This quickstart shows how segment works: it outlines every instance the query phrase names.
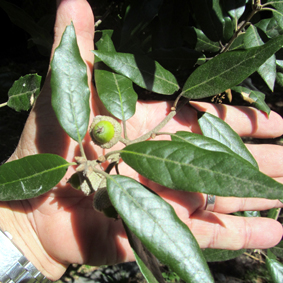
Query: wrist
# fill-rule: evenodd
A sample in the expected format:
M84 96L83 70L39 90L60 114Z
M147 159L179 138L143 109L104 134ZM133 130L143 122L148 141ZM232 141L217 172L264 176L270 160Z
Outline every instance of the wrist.
M12 237L12 242L19 248L22 253L33 266L42 274L49 279L53 281L58 280L62 276L66 269L66 266L60 263L48 255L38 237L35 230L32 225L23 203L18 201L14 201L10 202L0 202L0 229L4 232L8 232Z

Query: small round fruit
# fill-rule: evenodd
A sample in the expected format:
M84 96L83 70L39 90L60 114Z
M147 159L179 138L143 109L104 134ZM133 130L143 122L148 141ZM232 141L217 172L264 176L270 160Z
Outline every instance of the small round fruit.
M110 141L114 136L115 131L114 128L114 127L111 122L107 121L99 121L95 126L92 131L92 137L97 141L100 143L106 143Z
M93 142L102 148L104 148L108 149L114 146L119 140L121 136L122 130L120 123L118 122L113 118L108 116L98 115L93 120L92 124L91 124L89 132Z

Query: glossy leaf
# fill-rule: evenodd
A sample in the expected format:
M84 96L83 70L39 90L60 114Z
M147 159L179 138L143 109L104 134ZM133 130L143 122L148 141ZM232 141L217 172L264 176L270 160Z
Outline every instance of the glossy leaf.
M197 22L201 29L210 40L215 41L219 41L222 39L225 22L223 18L222 9L220 5L220 0L205 1L207 0L199 0L197 1L192 1L191 4L193 9L193 13L197 21Z
M230 1L225 1L221 2L223 3L225 9L228 13L233 19L235 23L239 23L238 22L240 18L243 14L245 10L246 0L228 0Z
M175 77L171 73L165 69L158 63L154 61L148 57L140 55L135 55L128 53L107 52L101 51L93 51L96 56L101 60L108 66L116 72L130 79L135 83L140 86L149 90L157 93L170 95L179 89L179 87Z
M269 272L274 283L282 283L283 281L283 264L280 262L274 259L272 259L268 257L266 257L266 266Z
M214 282L197 242L187 226L178 218L174 210L170 205L157 195L146 188L139 183L132 179L124 176L117 175L111 176L107 180L107 188L112 203L127 226L141 241L144 246L162 262L187 282Z
M157 282L161 283L165 283L164 279L160 270L160 265L155 256L147 250L147 248L143 245L141 241L127 226L124 222L123 222L126 233L130 244L133 250L136 260L137 263L142 273L146 279L148 283L157 283Z
M230 250L216 249L212 249L208 248L203 250L203 255L204 255L207 262L215 262L224 261L236 258L237 257L244 253L246 251L245 249L237 250Z
M90 93L88 84L87 71L86 65L81 57L77 43L75 31L73 24L67 26L62 37L60 44L56 49L51 64L51 70L52 106L61 125L70 137L76 141L80 142L84 137L87 131L90 112L89 99Z
M205 52L203 51L210 52L219 52L221 48L219 43L217 40L216 42L209 39L203 32L203 31L194 27L191 27L184 30L184 38L191 48L199 52Z
M199 112L199 117L198 122L202 132L204 136L209 137L225 145L238 155L246 160L255 167L258 168L257 162L256 161L239 136L228 124L221 119L207 112L203 113L204 112Z
M263 111L269 115L271 110L270 110L269 106L265 103L265 94L259 91L253 90L250 89L242 86L231 87L232 90L237 92L241 94L244 100L250 103L255 107L260 110Z
M276 9L273 12L273 16L276 20L281 28L283 29L283 4L282 0L275 0L277 1L272 0L268 0L267 3L269 3Z
M69 165L70 165L66 160L59 156L52 154L38 154L29 156L3 164L0 168L0 200L2 201L19 200L33 198L45 193L57 185L64 176Z
M183 95L188 98L194 99L198 99L211 96L222 92L242 82L246 78L254 72L270 57L278 50L280 49L283 44L283 36L279 36L279 37L272 39L263 45L258 47L251 48L247 50L237 50L223 53L215 57L211 60L197 68L187 80L183 88Z
M214 139L201 135L189 132L181 131L179 131L174 134L171 134L171 140L173 141L190 143L201 148L212 151L223 152L231 154L235 154L232 150L222 143L221 143Z
M8 93L9 99L7 103L7 105L17 111L26 111L30 109L39 94L40 90L41 80L41 76L40 76L36 74L30 74L20 78L20 79L14 82L13 86L10 88Z
M272 91L273 91L275 82L276 74L276 59L275 55L273 55L265 61L258 69L257 71L266 83L270 89ZM252 25L251 24L247 30L246 29L244 40L245 48L249 48L263 45L264 43L260 37L260 35L259 35L256 27Z
M122 150L121 155L123 161L133 168L140 174L153 181L169 188L179 190L204 193L224 196L251 197L256 197L274 199L278 199L282 198L283 192L283 185L262 173L256 168L244 159L226 153L209 151L184 142L162 141L146 141L127 146Z
M98 58L95 58L95 72L94 70L95 83L98 94L102 102L106 108L112 115L121 120L124 121L132 117L135 112L135 110L137 99L137 95L133 88L133 85L131 80L108 69L108 71ZM103 31L102 37L96 45L100 50L110 52L112 51L115 52L115 48L113 43L110 37L112 34L112 30Z
M278 23L274 17L270 18L264 19L259 22L255 24L255 26L263 31L269 38L273 38L283 34L283 30L278 24Z

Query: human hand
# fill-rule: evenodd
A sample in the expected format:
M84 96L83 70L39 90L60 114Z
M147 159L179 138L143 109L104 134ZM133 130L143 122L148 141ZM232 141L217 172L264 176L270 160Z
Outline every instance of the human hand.
M66 185L66 180L74 171L71 167L65 177L56 188L43 196L23 201L2 202L0 206L0 227L10 232L29 260L40 270L52 280L58 279L63 273L69 263L86 263L91 265L114 264L119 262L135 260L120 221L109 219L92 209L92 196L87 197ZM136 179L154 190L174 207L180 219L189 226L202 248L206 247L235 249L246 248L265 248L275 245L282 237L282 225L272 219L256 218L245 218L228 215L227 213L243 210L263 210L275 207L283 207L279 201L217 197L214 212L204 210L206 199L205 195L198 193L190 193L170 190L145 179L123 163L119 165L120 173ZM61 128L52 109L50 101L51 90L48 79L29 117L17 148L10 160L38 153L54 153L62 156L69 161L73 161L75 155L79 155L79 147ZM93 51L94 22L92 12L86 0L58 1L54 48L58 45L65 27L73 21L81 54L88 66L89 82L91 86L91 105L92 109L90 122L95 115L107 114L91 84L91 78L93 63ZM282 135L283 120L273 112L268 119L263 113L250 108L219 105L218 106L202 103L194 103L194 108L205 109L225 120L242 136L263 137L268 138ZM129 138L133 139L147 132L163 120L171 106L169 102L138 102L136 113L127 123ZM278 146L261 146L251 145L249 148L259 163L261 171L282 182L282 148ZM185 106L161 131L173 132L180 130L189 130L199 133L196 114L194 110ZM94 159L104 153L91 142L88 134L84 141L85 150L89 159Z

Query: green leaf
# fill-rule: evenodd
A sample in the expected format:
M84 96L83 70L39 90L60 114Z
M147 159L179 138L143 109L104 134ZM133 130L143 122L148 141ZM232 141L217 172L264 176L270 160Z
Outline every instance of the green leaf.
M112 203L127 226L141 241L144 246L162 262L187 282L214 282L197 242L187 226L178 218L173 208L155 193L151 192L139 183L132 179L124 176L117 175L111 176L107 180L107 189Z
M220 0L205 1L207 0L199 0L197 1L192 1L191 4L193 9L193 13L197 22L201 29L210 40L214 41L218 41L222 40L225 23L222 12L222 9L220 5Z
M269 0L266 2L270 4L276 9L274 10L273 11L273 15L276 20L281 28L283 29L283 4L282 0Z
M95 83L98 94L102 102L108 111L114 116L121 120L125 121L133 116L135 112L136 103L138 98L136 93L133 88L133 85L131 80L123 76L111 71L106 69L102 62L96 57L95 72L94 70ZM115 48L110 36L112 33L112 31L103 31L102 37L97 44L99 50L111 52L111 51L115 52Z
M276 246L270 249L272 253L273 253L277 256L281 258L283 258L283 241L281 240Z
M225 9L228 13L233 19L235 23L236 24L237 24L240 18L243 14L245 10L246 0L230 0L228 1L223 1L222 3Z
M281 208L273 208L269 210L267 216L269 218L271 218L277 220L281 211Z
M283 264L280 262L274 259L270 259L269 257L266 257L266 266L269 272L274 283L282 283L283 281Z
M68 167L70 164L62 157L52 154L38 154L29 156L3 164L0 168L0 200L2 201L19 200L33 198L45 193L57 185L64 176Z
M219 43L217 40L216 42L209 39L203 32L203 31L194 27L184 28L184 38L191 48L192 48L199 52L205 52L203 51L210 52L219 52L221 48Z
M269 38L273 38L283 34L283 30L278 24L275 18L274 17L270 18L264 19L259 22L255 24L255 26L263 31Z
M257 71L266 83L270 89L272 91L273 91L276 77L276 58L274 54L269 58L259 67ZM249 48L263 45L264 43L260 37L257 30L255 26L251 25L250 25L245 34L244 40L245 48Z
M101 51L94 51L92 52L108 66L116 72L130 79L135 83L140 86L154 92L168 95L172 94L179 89L179 87L175 77L168 71L161 66L158 62L154 61L147 56L130 54L130 53L107 52Z
M165 49L159 49L155 50L150 53L150 57L157 61L165 68L176 72L176 70L187 70L191 68L195 67L195 65L200 65L204 63L205 63L206 59L204 55L200 52L190 49L182 47L177 47L179 48Z
M75 31L73 24L67 26L62 37L60 45L56 49L51 64L51 70L52 106L61 125L70 137L79 143L83 139L87 131L90 112L89 99L90 93L88 84L87 71L86 65L81 57L77 43Z
M189 132L181 131L179 131L174 134L170 134L172 142L173 141L184 142L190 143L194 145L207 150L221 152L225 152L231 154L235 154L232 150L222 143L221 143L214 139L201 135Z
M29 15L22 9L13 4L3 0L1 0L0 3L0 7L6 12L10 19L12 23L13 23L31 35L32 39L32 41L36 44L40 46L43 55L45 55L50 56L51 46L52 48L53 39L51 35L46 29L42 28L39 24L35 22L33 18Z
M146 247L142 244L141 240L130 230L124 222L123 222L126 233L130 244L132 248L138 265L142 273L146 279L148 283L157 283L157 282L161 283L165 282L161 272L159 263L154 255L148 251Z
M254 72L270 57L278 50L280 49L283 44L283 36L279 36L279 37L272 39L263 45L258 47L251 48L247 50L237 50L223 53L215 57L211 60L197 68L187 80L183 88L183 95L188 98L194 99L198 99L211 96L222 92L242 82L246 78Z
M159 9L163 2L163 0L142 0L138 1L134 1L130 2L130 5L124 20L124 22L121 33L122 44L127 41L134 35L138 33L144 29L154 18L158 13Z
M242 158L229 154L221 152L213 152L200 148L188 143L168 141L146 141L127 146L122 150L121 155L123 161L133 168L140 174L155 182L172 189L218 195L223 196L248 197L256 197L272 199L278 199L282 198L283 192L283 185L270 178L259 171L251 164Z
M239 136L230 126L221 119L207 112L199 112L199 117L198 122L201 129L203 135L211 138L225 145L238 155L245 159L251 164L258 169L258 166L256 161Z
M244 253L247 250L243 249L234 251L232 250L214 249L210 249L208 248L203 250L203 254L207 262L215 262L224 261L236 258L237 257Z
M256 108L268 114L269 115L271 110L270 110L269 106L265 103L265 94L259 91L253 90L250 89L242 86L236 86L231 88L232 90L237 92L241 94L244 100L248 101L249 102Z
M103 70L95 69L95 82L98 94L102 102L108 111L117 118L121 120L125 121L133 116L135 112L136 104L138 97L136 92L134 91L132 81L125 77L116 73Z
M25 111L29 110L38 96L40 91L41 78L42 77L36 74L30 74L20 78L20 79L14 82L13 86L10 89L8 93L9 99L7 103L7 105L17 111Z

